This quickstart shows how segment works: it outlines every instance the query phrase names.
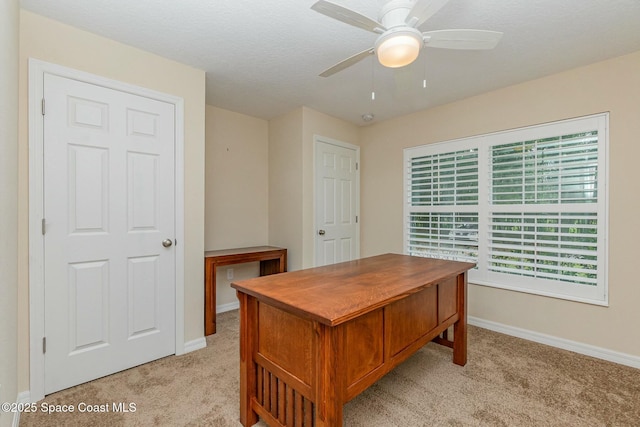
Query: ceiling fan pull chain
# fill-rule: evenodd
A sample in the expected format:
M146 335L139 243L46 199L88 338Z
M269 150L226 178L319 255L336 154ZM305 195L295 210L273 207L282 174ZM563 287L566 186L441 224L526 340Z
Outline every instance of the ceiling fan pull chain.
M375 101L375 62L372 55L371 65L372 63L371 70L371 101Z
M427 78L426 80L427 74L427 70L428 62L426 58L426 55L423 56L425 56L424 65L423 85L423 89L426 89L427 85Z

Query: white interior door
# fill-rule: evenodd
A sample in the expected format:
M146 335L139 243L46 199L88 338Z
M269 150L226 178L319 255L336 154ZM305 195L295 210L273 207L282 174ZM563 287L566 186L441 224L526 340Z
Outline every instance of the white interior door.
M175 252L173 244L175 233L175 122L175 106L171 104L46 73L44 79L44 246L45 330L45 393L49 393L175 353Z
M316 172L315 183L316 225L316 266L331 264L359 258L359 230L358 219L359 191L358 148L348 144L316 138L315 147L315 168Z

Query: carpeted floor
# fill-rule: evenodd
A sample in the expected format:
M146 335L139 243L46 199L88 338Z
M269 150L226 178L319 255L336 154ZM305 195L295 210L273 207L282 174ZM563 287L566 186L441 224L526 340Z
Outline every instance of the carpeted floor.
M451 349L430 343L405 362L345 406L344 425L349 427L444 426L640 426L640 370L583 356L474 327L469 327L468 364L463 368L451 363ZM37 413L22 413L20 426L239 426L238 313L233 311L218 316L218 333L207 338L207 348L182 356L172 356L50 395L37 404ZM41 411L49 405L74 405L76 412L47 414ZM82 403L110 409L108 413L78 412ZM135 412L113 413L113 403L135 406Z

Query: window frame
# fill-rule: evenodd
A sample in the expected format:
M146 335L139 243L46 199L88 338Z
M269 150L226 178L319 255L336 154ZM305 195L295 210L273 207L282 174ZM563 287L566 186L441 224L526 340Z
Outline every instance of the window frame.
M463 150L478 150L478 202L477 206L478 222L477 236L478 240L478 256L476 268L469 271L468 281L473 284L604 306L608 306L608 297L609 185L609 112L597 114L474 136L405 148L403 155L403 249L405 254L410 254L411 214L423 212L433 213L442 212L472 212L476 205L429 205L415 206L411 205L412 159L438 154L451 153ZM499 212L510 211L528 213L543 205L542 203L502 204L492 204L491 195L492 176L490 151L493 146L517 142L521 142L568 135L595 130L598 132L597 187L598 199L591 207L596 207L597 219L597 282L595 286L573 284L567 281L537 279L505 273L496 273L489 270L489 260L491 212ZM586 210L582 203L556 203L557 209L552 213L568 211L573 212Z

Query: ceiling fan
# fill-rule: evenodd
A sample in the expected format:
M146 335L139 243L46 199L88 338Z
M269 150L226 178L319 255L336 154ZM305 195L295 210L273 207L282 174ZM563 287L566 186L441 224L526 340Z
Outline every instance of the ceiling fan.
M443 7L450 0L391 0L382 7L377 21L352 10L326 0L319 0L310 8L317 12L350 25L379 34L373 46L342 61L321 73L321 77L328 77L362 60L370 55L375 54L382 65L387 67L396 68L410 64L417 58L422 47L481 50L494 48L502 36L502 32L480 30L456 29L421 32L418 28L428 19Z

